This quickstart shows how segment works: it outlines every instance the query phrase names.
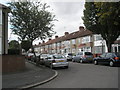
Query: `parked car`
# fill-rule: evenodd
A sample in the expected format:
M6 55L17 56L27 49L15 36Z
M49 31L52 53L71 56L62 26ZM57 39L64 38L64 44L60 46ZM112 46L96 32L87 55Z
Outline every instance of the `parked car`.
M74 55L72 54L74 53L66 53L65 56L66 57L68 61L72 61Z
M90 52L80 52L75 56L74 56L72 61L75 62L81 62L79 63L88 62L92 62L93 60L93 54Z
M115 65L116 64L120 64L120 53L105 53L101 55L100 56L93 59L94 61L95 66L96 65L101 63L102 65L102 63L105 64L109 64L111 67Z
M24 57L28 60L31 60L34 54L33 53L29 53Z
M41 54L40 57L40 64L43 65L44 65L45 61L45 58L46 60L49 55L50 54L48 54Z
M49 66L50 68L59 67L63 67L68 68L69 64L67 61L67 60L64 55L58 54L54 54L56 55L49 55L47 59L45 59L45 66Z

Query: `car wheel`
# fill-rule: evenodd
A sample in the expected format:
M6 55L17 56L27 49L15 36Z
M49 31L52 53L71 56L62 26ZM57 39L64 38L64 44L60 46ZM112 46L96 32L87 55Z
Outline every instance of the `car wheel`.
M75 62L73 59L72 62Z
M95 60L94 63L96 65L98 65L98 61Z
M83 63L83 60L80 60L80 63Z
M114 66L114 62L112 61L111 60L109 64L112 68Z

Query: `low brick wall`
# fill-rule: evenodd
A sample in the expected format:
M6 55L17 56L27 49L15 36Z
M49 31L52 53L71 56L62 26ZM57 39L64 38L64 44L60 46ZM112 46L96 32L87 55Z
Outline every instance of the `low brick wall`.
M25 69L25 60L24 56L20 55L2 55L2 73L14 72L19 71Z

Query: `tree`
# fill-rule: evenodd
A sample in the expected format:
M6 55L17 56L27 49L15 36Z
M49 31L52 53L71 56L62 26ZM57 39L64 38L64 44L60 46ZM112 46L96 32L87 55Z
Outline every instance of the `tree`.
M26 52L30 49L32 45L30 41L26 40L25 40L21 42L21 48L25 50Z
M13 40L9 42L9 49L19 49L20 47L19 46L19 42L15 40Z
M53 21L56 21L55 17L56 16L52 14L52 13L47 10L50 7L46 4L47 3L43 4L39 2L30 2L26 1L28 2L14 2L8 3L11 9L10 21L11 23L12 28L11 28L14 34L18 35L19 36L19 40L29 40L32 44L35 39L39 39L43 40L47 38L52 36L55 32L53 31L54 23ZM32 45L31 49L32 47L32 49L34 53L34 48ZM35 53L34 54L36 57Z
M119 36L120 34L120 29L119 31L120 25L120 2L86 2L85 5L84 16L83 18L84 24L86 27L88 29L94 33L98 34L102 34L101 35L106 42L108 48L108 52L111 52L111 46L114 42Z

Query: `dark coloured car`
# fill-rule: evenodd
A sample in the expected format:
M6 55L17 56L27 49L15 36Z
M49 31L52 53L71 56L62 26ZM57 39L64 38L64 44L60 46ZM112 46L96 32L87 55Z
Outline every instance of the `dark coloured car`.
M105 53L101 55L100 56L93 59L94 61L94 63L95 65L100 64L109 64L111 67L117 64L119 64L120 66L120 53Z
M79 63L88 62L92 62L93 60L93 54L90 52L80 52L75 56L74 56L72 61L75 62L81 62Z

